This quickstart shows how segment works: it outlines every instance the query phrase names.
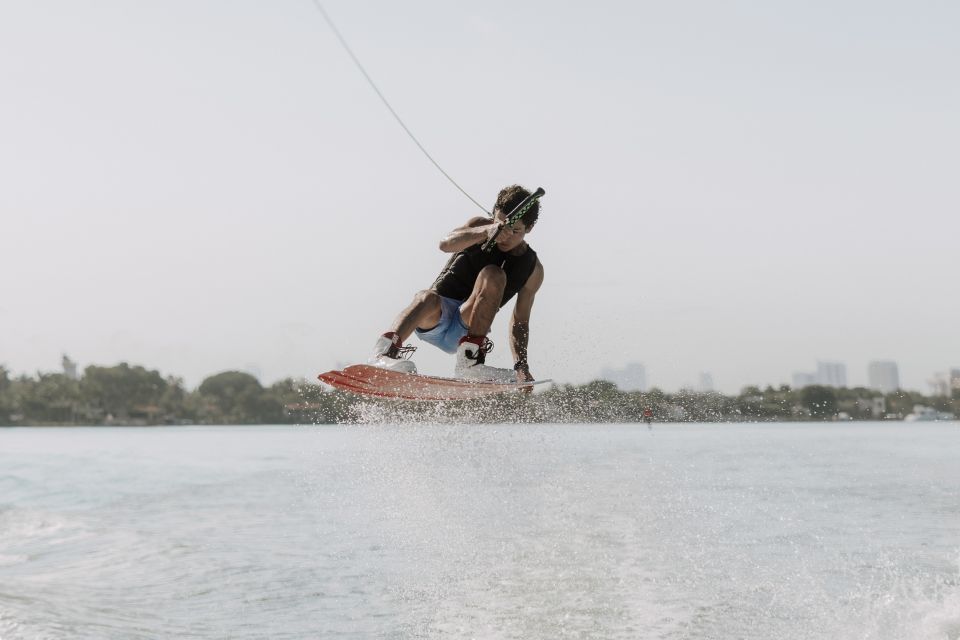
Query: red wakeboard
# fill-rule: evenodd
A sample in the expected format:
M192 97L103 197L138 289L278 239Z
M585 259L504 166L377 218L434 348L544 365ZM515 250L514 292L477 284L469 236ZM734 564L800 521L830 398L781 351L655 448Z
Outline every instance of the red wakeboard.
M505 383L477 381L438 377L392 371L368 365L360 364L320 374L317 378L335 388L363 395L397 399L427 401L471 399L525 389L549 381L545 380L526 383Z

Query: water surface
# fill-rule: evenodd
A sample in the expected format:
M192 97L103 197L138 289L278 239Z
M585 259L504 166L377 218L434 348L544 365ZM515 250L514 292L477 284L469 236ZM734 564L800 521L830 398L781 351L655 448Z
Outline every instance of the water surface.
M0 429L0 639L117 638L701 638L960 639L960 424L944 424L766 425L529 425L495 426L381 425L373 426Z

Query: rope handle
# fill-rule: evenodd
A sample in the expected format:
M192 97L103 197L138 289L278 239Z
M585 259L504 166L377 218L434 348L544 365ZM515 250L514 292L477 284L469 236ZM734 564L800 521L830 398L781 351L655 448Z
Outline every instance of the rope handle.
M542 187L538 187L535 192L529 195L514 208L506 217L506 221L498 227L494 233L486 242L482 247L483 251L491 251L495 244L498 236L505 225L512 225L519 221L523 216L537 201L541 197L545 195L545 191Z

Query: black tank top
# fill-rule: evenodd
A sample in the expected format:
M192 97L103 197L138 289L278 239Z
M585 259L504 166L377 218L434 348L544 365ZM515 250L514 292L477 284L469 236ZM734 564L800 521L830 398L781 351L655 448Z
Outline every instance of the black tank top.
M500 304L501 308L522 288L532 274L537 262L537 253L528 245L523 255L513 255L506 253L495 247L490 252L484 252L481 244L477 244L456 253L450 258L432 286L439 295L463 301L470 296L479 273L485 266L494 265L501 267L507 276L507 282Z

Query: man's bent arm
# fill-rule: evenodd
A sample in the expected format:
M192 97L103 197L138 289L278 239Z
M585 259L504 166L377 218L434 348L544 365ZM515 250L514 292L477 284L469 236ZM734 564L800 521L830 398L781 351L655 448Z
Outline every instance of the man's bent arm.
M500 224L485 217L478 216L471 219L464 225L455 229L440 241L439 246L440 250L447 253L456 253L474 245L485 241L489 238L492 231Z

